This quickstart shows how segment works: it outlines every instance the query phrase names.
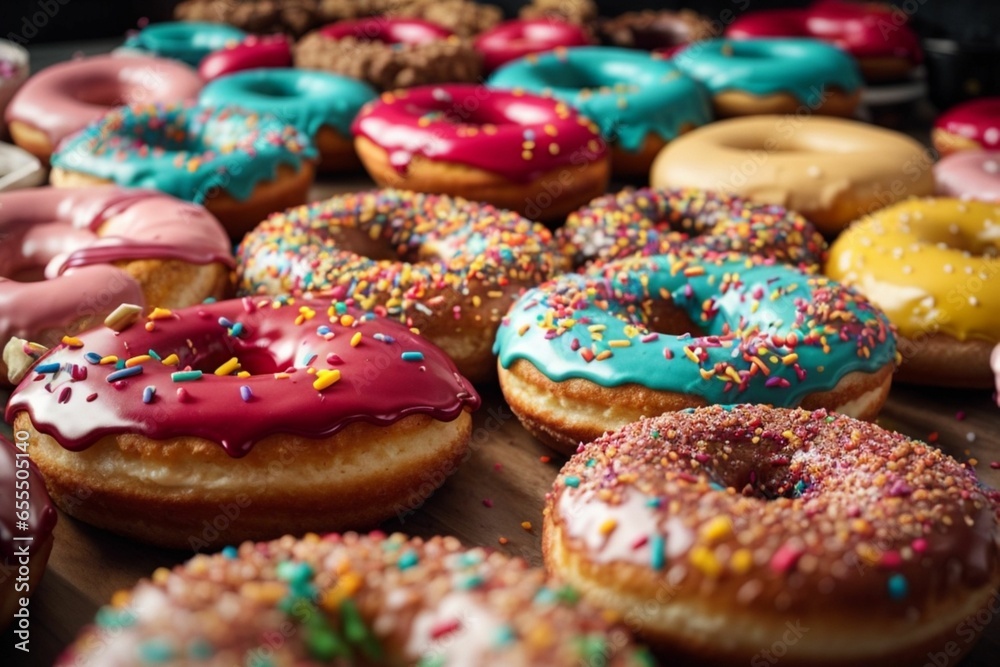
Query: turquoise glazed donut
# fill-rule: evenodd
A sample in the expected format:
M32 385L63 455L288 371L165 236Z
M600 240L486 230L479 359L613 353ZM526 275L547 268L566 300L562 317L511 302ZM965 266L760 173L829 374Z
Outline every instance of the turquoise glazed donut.
M712 94L716 115L723 117L755 114L808 112L844 116L852 115L859 101L862 79L854 58L838 48L819 40L803 38L763 38L743 40L714 39L695 43L676 54L673 60L682 71L704 84Z
M706 124L712 120L711 105L707 92L695 81L681 72L673 63L654 54L615 47L581 47L557 50L516 60L502 67L489 78L488 83L493 88L520 89L536 93L550 94L569 103L598 124L605 139L613 142L613 167L618 174L645 175L656 153L668 142L687 130Z
M248 36L244 31L229 25L219 23L178 21L152 24L126 39L123 47L165 57L179 60L197 68L202 59L210 53L223 48L229 44L241 41Z
M569 452L576 445L645 415L709 404L760 403L789 407L825 408L872 420L886 397L897 350L888 318L858 294L830 279L755 256L716 253L700 258L686 254L666 254L610 262L581 274L567 274L528 291L514 304L499 328L494 349L499 356L501 387L511 407L531 432Z
M353 148L351 124L361 107L367 102L376 98L378 93L362 81L325 72L288 68L267 68L243 71L219 78L209 83L202 91L199 101L202 106L217 107L232 105L255 112L271 114L296 127L303 133L312 138L319 151L321 170L341 170L359 167L359 163Z
M303 203L314 172L312 163L317 153L308 137L276 117L231 107L209 108L180 103L169 105L140 105L119 107L63 142L51 158L53 184L59 186L97 180L111 182L128 187L151 188L185 200L203 204L236 235L252 227L272 211ZM274 197L266 202L254 202L258 186L269 186ZM284 177L296 190L279 197L273 190Z

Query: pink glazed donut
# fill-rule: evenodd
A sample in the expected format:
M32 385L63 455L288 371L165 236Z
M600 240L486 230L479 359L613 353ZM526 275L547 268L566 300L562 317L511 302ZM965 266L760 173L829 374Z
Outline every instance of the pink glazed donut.
M252 34L239 43L215 51L203 58L199 65L199 74L206 81L247 69L270 68L284 68L292 66L292 54L290 41L284 34L262 36Z
M196 98L203 85L201 78L192 68L176 60L142 56L116 56L100 55L57 64L43 70L29 79L10 102L5 115L14 143L46 162L62 139L99 119L110 109L121 105L178 101Z
M52 347L67 336L98 325L122 304L181 307L224 296L229 288L231 270L234 266L227 235L217 220L203 208L157 192L113 187L63 188L46 187L0 193L0 290L0 349L14 336ZM0 384L7 378L7 363L0 360Z
M992 202L1000 202L1000 151L961 151L945 157L933 167L936 181L938 194L946 196Z
M971 100L960 104L948 110L936 119L932 133L933 146L943 155L968 150L1000 150L1000 97L985 97Z
M484 69L488 74L509 61L534 54L550 51L562 47L586 46L594 43L582 26L558 20L545 18L546 19L517 19L504 22L480 34L474 41L475 48L482 54L484 61Z

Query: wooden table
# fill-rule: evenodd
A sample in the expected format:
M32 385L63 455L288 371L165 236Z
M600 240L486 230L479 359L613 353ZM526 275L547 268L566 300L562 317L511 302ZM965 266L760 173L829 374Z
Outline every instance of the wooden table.
M526 559L534 565L541 565L540 532L543 498L565 460L539 443L520 426L495 386L480 387L485 402L476 416L472 456L426 503L409 514L386 523L382 528L423 536L451 533L467 544L488 546ZM116 590L129 587L156 568L184 562L191 554L150 547L98 530L61 514L56 530L56 542L43 581L31 600L31 653L27 655L14 649L15 637L9 629L0 645L0 665L48 666ZM1000 459L999 410L988 391L963 391L895 386L878 423L916 438L933 440L945 451L963 461L974 459L983 482L1000 488L1000 471L989 464ZM974 651L961 664L965 667L996 667L1000 662L1000 620L991 619ZM371 186L367 180L317 185L313 193L316 198ZM0 391L0 405L5 404L7 395ZM966 636L956 633L955 641L964 642ZM532 523L531 531L521 527L524 521ZM53 60L53 55L45 51L43 60ZM0 423L0 431L10 430Z

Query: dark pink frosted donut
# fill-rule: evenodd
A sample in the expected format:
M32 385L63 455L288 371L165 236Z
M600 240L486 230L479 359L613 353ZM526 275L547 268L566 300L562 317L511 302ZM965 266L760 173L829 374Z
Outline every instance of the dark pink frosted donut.
M479 35L474 42L475 48L483 55L485 71L491 72L507 62L532 54L545 52L561 47L585 46L594 43L582 27L578 25L556 20L543 19L513 20L505 22Z
M199 65L199 74L207 81L242 70L261 68L276 68L292 66L292 57L291 46L286 36L279 34L265 36L251 35L241 42L214 52L205 57Z

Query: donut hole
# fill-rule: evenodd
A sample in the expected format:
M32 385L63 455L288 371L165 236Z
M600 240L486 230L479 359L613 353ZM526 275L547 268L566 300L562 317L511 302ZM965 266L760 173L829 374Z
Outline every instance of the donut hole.
M771 449L767 440L763 438L757 445L749 441L742 442L710 443L707 448L711 454L711 460L702 465L710 481L725 489L733 489L744 497L770 502L780 499L791 499L800 497L803 491L811 486L807 478L796 472L792 465L792 454L786 452L782 445Z
M116 81L105 79L88 79L79 81L73 96L81 103L103 107L113 107L131 103L133 101L126 88Z
M286 354L274 346L259 347L252 341L245 338L237 338L227 335L225 330L220 326L220 336L209 338L193 339L190 346L184 345L173 351L179 358L178 368L188 368L201 371L207 375L211 375L221 366L234 357L238 359L241 371L245 371L253 375L267 375L285 371L296 364L292 355ZM172 351L168 350L157 350L161 357L165 357Z

